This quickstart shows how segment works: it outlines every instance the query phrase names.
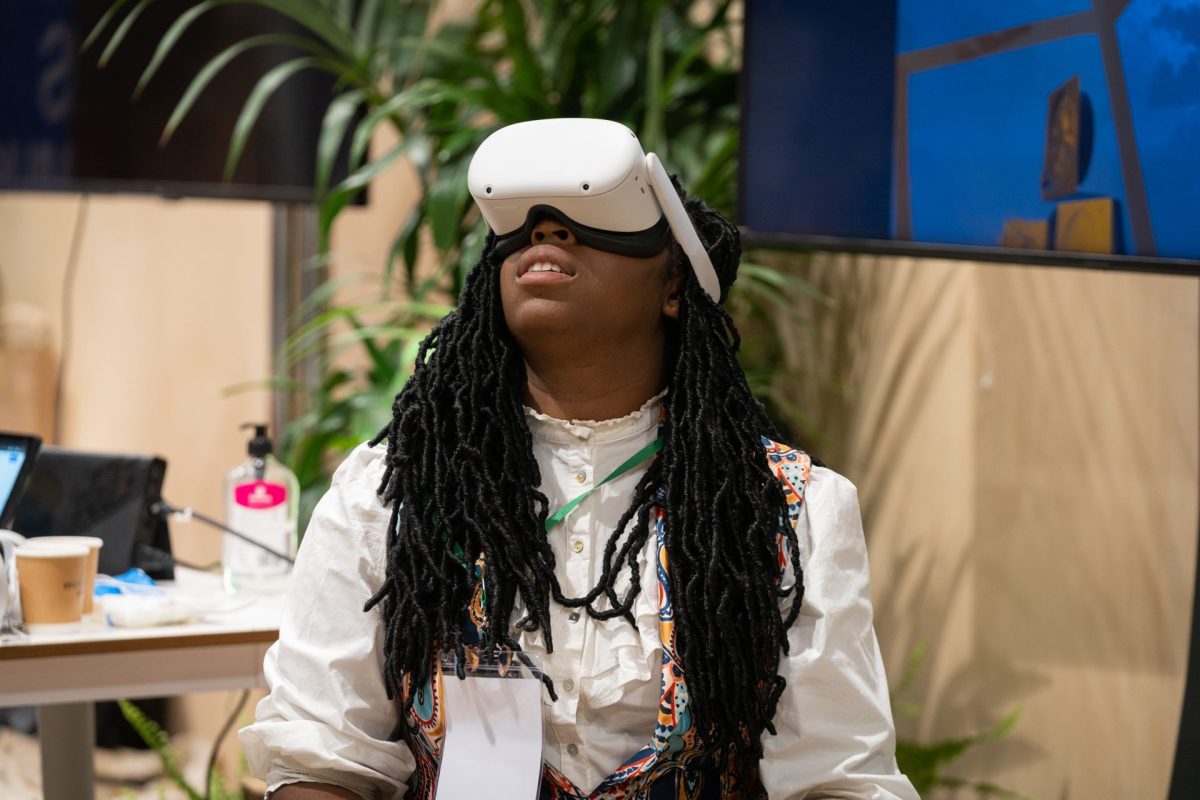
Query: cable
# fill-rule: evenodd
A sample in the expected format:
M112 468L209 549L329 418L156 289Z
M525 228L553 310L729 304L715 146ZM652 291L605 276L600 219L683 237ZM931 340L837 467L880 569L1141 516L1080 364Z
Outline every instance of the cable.
M213 572L218 570L223 566L221 561L212 562L206 565L201 565L180 559L172 555L168 555L170 561L173 566L180 566L197 571L204 572Z
M242 711L248 699L250 690L245 688L242 692L238 703L218 734L212 748L205 773L206 781L204 800L210 800L213 782L213 772L221 744L235 723L238 716Z
M247 535L236 530L213 518L189 508L175 508L165 501L160 500L151 505L150 512L155 515L165 518L174 517L182 521L187 521L193 518L219 529L243 541L267 552L279 559L291 564L295 563L293 558L262 543Z
M63 399L65 376L71 348L74 286L78 269L80 251L86 224L89 195L83 194L80 199L69 247L62 288L60 330L60 354L56 378L52 430L54 444L62 444Z

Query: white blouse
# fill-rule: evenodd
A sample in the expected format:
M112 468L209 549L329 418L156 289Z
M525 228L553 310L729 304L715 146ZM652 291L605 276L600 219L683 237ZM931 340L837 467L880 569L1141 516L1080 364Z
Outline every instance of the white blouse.
M332 488L315 510L292 577L278 642L268 651L264 667L270 693L257 707L256 722L238 732L252 770L272 788L303 780L338 785L366 797L402 797L415 763L405 743L387 741L397 722L396 706L387 699L381 675L383 632L381 609L364 614L361 607L383 582L389 510L377 498L386 446L358 447L336 471ZM788 681L773 720L779 735L764 734L760 776L771 800L826 797L912 800L917 794L895 765L894 734L885 676L872 625L865 547L854 486L827 468L813 468L798 532L806 589L801 614L789 633L790 652L781 659L780 674ZM636 630L624 619L601 621L552 603L553 654L546 654L541 632L521 634L522 649L541 655L560 698L554 703L545 695L544 760L588 791L652 739L659 701L661 656L657 611L656 542L652 531L642 555L641 590L634 607ZM527 420L551 513L592 487L656 437L661 395L627 417L601 422L566 422L527 410ZM586 595L600 576L604 547L649 461L598 488L549 533L562 589L569 596ZM617 590L621 597L628 586L627 566Z

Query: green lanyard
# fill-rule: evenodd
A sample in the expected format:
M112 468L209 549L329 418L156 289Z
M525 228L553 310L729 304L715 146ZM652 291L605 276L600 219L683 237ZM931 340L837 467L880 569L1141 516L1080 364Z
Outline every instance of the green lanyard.
M660 451L664 443L661 436L642 448L619 466L601 482L583 492L565 505L545 521L545 529L547 533L562 521L572 511L595 490L629 471Z
M595 490L629 471L662 450L664 443L662 438L658 438L642 448L620 465L599 484L585 491L575 498L546 520L545 529L547 533L558 524L562 522L564 518ZM460 561L460 565L470 573L472 566L465 561L465 554L459 544L453 544L453 551ZM448 534L443 533L444 540Z

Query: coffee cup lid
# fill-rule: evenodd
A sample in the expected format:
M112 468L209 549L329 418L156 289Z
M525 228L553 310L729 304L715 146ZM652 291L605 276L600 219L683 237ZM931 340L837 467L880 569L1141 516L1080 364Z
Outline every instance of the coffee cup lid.
M36 537L27 540L26 544L31 545L51 544L56 545L74 545L83 546L90 549L100 549L104 545L104 541L101 537L85 536L63 535L56 535L52 536Z
M16 548L15 553L20 558L39 558L86 557L89 552L89 548L83 545L47 543L43 544L27 543Z

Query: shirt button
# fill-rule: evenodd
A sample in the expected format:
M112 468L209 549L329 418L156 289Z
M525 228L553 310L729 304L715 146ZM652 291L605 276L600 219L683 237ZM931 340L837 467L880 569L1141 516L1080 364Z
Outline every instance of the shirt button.
M570 756L574 757L578 755L578 745L572 743L567 746L567 751Z
M574 623L579 621L580 617L580 613L576 611L571 613L568 618L570 622Z
M585 483L587 479L587 475L585 471L580 471L575 475L575 479L577 483L581 484Z
M575 684L572 679L566 679L563 684L564 689L569 692L574 690Z
M575 553L582 553L584 549L584 544L582 540L575 540L572 545L572 547Z

